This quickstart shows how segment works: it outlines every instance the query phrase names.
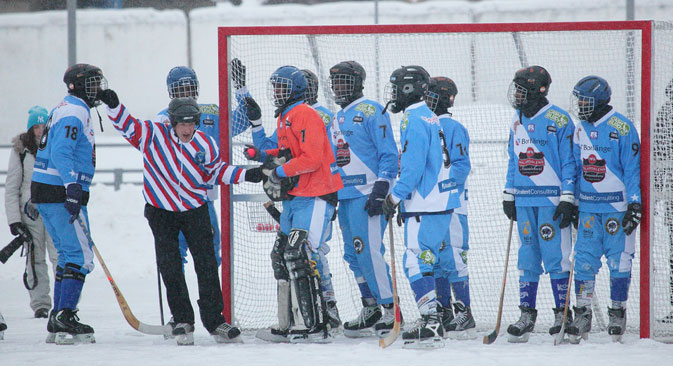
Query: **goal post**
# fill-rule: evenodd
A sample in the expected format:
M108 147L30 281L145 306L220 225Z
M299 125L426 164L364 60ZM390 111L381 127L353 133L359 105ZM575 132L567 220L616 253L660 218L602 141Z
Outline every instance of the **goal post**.
M502 273L507 225L500 203L507 163L506 149L509 124L514 113L506 98L507 88L517 70L528 65L541 65L549 71L552 81L548 97L551 102L568 111L572 86L583 77L592 74L603 76L610 84L613 92L611 105L634 122L641 138L641 180L643 219L639 228L639 242L633 262L632 279L627 306L627 331L648 338L673 337L673 324L657 321L673 311L673 273L672 234L673 205L672 189L653 191L650 174L666 175L673 171L663 169L673 161L652 161L652 141L668 132L663 128L652 128L651 121L657 110L665 106L665 88L673 73L673 26L668 22L626 21L617 22L415 25L269 27L218 27L218 49L220 121L220 144L224 160L235 165L249 165L242 153L243 144L253 141L249 130L232 138L229 116L237 105L229 68L230 60L238 57L247 68L247 88L262 109L263 126L268 136L275 130L274 108L267 96L268 79L274 70L284 64L312 70L319 78L319 102L334 112L338 109L329 92L329 68L340 61L355 60L364 66L366 73L364 95L380 102L390 73L399 66L413 64L424 66L432 76L448 76L456 82L459 91L451 113L470 131L472 170L468 178L470 239L469 262L472 308L479 330L493 328L496 319L498 284ZM274 325L276 314L275 284L269 258L276 226L261 206L267 199L260 186L245 183L234 186L223 186L221 194L222 286L226 317L246 330ZM342 321L352 319L360 312L360 296L354 278L343 258L343 243L337 219L334 223L328 258ZM542 275L537 298L538 318L536 331L546 331L553 321L553 301L548 276ZM518 319L518 271L513 264L508 273L503 325ZM414 319L418 314L413 295L402 270L397 277L402 311L406 319ZM609 302L609 270L604 265L597 278L596 294L598 314L606 319ZM396 260L401 264L404 251L401 239L397 239ZM390 117L399 144L399 114ZM395 226L396 238L404 238L403 229ZM511 261L516 262L517 254L513 249Z

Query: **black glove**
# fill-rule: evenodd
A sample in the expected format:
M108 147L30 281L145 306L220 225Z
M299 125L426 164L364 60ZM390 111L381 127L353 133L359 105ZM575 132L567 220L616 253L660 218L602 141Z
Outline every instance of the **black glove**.
M365 205L363 210L367 211L370 217L383 214L382 206L389 189L389 182L387 181L380 180L375 182L373 188Z
M257 161L261 161L262 159L262 155L260 150L255 146L251 144L245 144L244 152L244 156L249 160Z
M113 90L109 89L104 89L106 90L102 90L97 93L97 99L98 99L104 103L110 108L112 109L116 108L119 104L119 100L117 94Z
M250 182L255 183L261 182L264 175L262 171L261 167L254 167L256 168L247 169L245 173L244 179L246 182Z
M503 192L503 210L508 219L515 221L517 220L516 213L516 208L513 194L507 192Z
M561 216L561 220L559 224L559 228L563 229L569 226L575 221L575 217L577 214L576 206L574 204L574 196L571 194L563 194L560 198L560 202L555 211L553 218L553 220L557 220L559 216Z
M25 242L31 242L32 240L32 236L27 228L24 223L20 222L16 222L11 224L10 225L10 230L12 234L13 235L17 236L21 236L22 240Z
M39 216L39 212L35 206L29 201L27 201L24 206L24 213L33 221L37 220Z
M639 224L641 220L642 215L642 211L641 204L637 203L630 203L627 208L627 210L622 221L622 225L624 232L628 237L631 233L635 230Z
M391 194L388 194L382 204L382 212L385 216L386 220L388 220L388 221L393 217L396 212L397 207L399 204L394 203Z
M242 64L240 60L236 58L231 60L232 74L231 72L235 90L236 89L240 89L246 86L246 67Z
M246 104L246 115L248 119L251 126L253 127L257 127L261 125L261 109L258 104L253 98L248 96L244 100Z
M401 207L399 206L398 206L396 218L397 225L401 228L404 224L404 220L405 221L402 215Z
M66 197L64 205L66 209L71 215L69 222L71 224L75 221L79 214L81 207L82 187L79 183L73 183L67 186L66 193Z

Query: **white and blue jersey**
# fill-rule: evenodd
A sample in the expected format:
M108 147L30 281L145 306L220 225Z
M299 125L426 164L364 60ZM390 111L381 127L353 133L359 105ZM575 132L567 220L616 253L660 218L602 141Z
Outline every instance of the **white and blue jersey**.
M632 122L624 116L612 110L593 124L583 120L574 135L574 157L578 167L577 178L579 184L578 195L580 211L595 213L625 212L629 203L641 203L640 176L640 143L638 134Z
M572 138L575 127L567 112L552 104L542 107L531 119L519 112L515 114L510 130L508 153L509 157L505 191L514 194L516 206L532 207L557 206L562 193L575 193L576 166L572 152Z
M331 141L337 164L344 186L338 194L340 200L361 197L370 194L374 184L377 180L382 179L392 182L396 176L398 168L398 153L388 113L382 114L383 107L377 102L361 97L336 113L330 133Z
M81 99L72 95L68 95L51 112L41 144L36 156L32 181L45 184L64 187L71 183L80 183L83 191L88 192L94 175L95 165L95 144L94 133L90 117L90 110L87 104Z
M440 136L441 126L438 118L427 106L423 100L406 108L400 125L402 153L400 159L400 176L391 192L397 201L402 200L402 211L404 216L443 213L449 213L454 209L460 206L460 194L456 180L450 177L451 164L442 148L442 141Z

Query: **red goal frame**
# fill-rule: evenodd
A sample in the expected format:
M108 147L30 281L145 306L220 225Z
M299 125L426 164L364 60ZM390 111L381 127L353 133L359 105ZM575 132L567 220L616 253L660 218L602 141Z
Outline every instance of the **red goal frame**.
M220 120L224 128L220 128L220 143L224 160L231 161L231 147L229 143L229 122L228 37L242 35L306 35L339 34L426 33L459 32L465 33L506 32L575 31L627 30L641 31L641 112L641 150L649 153L641 155L641 188L643 215L640 227L640 338L650 338L651 315L650 310L651 296L650 285L650 241L651 237L650 224L650 142L652 71L652 21L609 21L605 22L513 23L388 25L326 26L300 26L242 27L218 27L218 69ZM232 245L231 186L221 186L221 207L222 211L221 224L222 289L224 304L224 316L231 322L233 309L232 296L233 286L231 272L232 258L231 253Z

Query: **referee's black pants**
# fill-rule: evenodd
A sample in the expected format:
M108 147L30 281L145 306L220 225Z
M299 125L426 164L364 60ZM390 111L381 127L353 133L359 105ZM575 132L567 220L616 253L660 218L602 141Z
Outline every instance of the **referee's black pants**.
M222 316L223 302L216 259L213 250L213 234L207 205L187 211L181 212L168 211L146 204L144 212L154 236L155 244L156 260L166 288L167 300L175 323L187 323L194 324L194 311L191 304L185 279L178 241L179 231L183 232L193 260L198 282L199 294L198 302L201 320L205 328L211 332L226 320Z

